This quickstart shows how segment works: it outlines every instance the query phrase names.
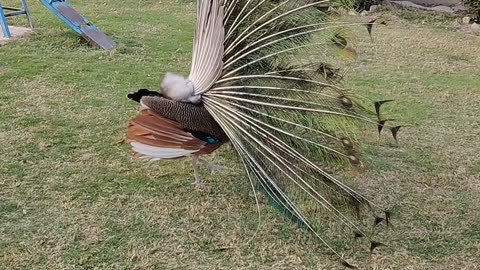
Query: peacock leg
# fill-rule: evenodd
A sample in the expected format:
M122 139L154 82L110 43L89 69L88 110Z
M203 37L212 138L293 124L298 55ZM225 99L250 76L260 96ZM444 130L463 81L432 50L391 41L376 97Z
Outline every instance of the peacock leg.
M226 172L228 169L229 171L229 168L213 164L206 160L199 157L198 160L205 165L210 172L221 172L219 173Z
M200 175L198 171L197 164L197 160L198 162L199 156L197 155L192 155L192 165L194 173L195 178L195 182L191 184L197 185L195 186L198 188L204 188L205 184L204 184Z

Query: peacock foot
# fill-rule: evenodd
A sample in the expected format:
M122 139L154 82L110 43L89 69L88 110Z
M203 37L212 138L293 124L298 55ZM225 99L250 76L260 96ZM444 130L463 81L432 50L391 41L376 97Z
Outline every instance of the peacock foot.
M195 187L201 190L203 190L205 187L205 183L202 181L196 181L191 184L196 186Z
M195 175L195 180L192 184L192 185L196 185L194 186L199 189L203 189L205 188L205 184L202 180L200 176L200 175L195 174L197 175Z

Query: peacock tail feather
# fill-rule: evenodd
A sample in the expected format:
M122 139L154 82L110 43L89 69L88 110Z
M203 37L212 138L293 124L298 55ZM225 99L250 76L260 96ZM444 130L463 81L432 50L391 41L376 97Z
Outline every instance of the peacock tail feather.
M374 217L378 214L375 205L362 195L336 178L330 172L352 165L361 164L353 148L353 135L359 122L376 123L353 99L347 90L338 86L339 72L324 62L328 59L321 55L331 47L345 49L350 45L343 29L353 23L332 22L329 16L316 7L329 1L226 0L224 4L224 24L225 38L223 52L223 66L221 74L209 90L203 93L203 104L226 133L242 160L249 177L255 187L265 193L274 206L315 234L326 246L336 253L325 237L326 225L332 216L343 223L346 230L350 231L349 235L369 236L357 217L368 214Z

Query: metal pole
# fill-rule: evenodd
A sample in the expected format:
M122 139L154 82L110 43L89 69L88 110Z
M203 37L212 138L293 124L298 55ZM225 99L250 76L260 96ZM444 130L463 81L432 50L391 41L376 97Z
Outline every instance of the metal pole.
M8 25L3 9L2 5L0 3L0 25L3 31L3 35L8 38L12 37L11 36Z

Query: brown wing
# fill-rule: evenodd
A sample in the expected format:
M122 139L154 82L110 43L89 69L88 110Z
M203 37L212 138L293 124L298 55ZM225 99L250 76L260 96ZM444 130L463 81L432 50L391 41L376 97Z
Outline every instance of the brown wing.
M127 134L127 140L132 146L134 151L140 155L149 157L153 159L171 159L183 157L195 154L198 155L210 153L219 147L222 143L214 144L210 144L195 137L189 132L182 130L177 122L164 118L148 109L142 109L139 113L129 124Z

